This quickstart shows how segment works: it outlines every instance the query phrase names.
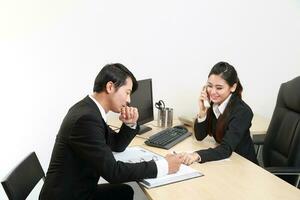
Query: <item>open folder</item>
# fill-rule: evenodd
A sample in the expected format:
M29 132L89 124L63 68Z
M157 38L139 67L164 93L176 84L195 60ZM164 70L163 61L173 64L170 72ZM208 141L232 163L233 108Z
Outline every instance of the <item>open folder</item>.
M164 176L157 178L150 178L141 180L140 183L141 184L147 188L151 188L176 182L185 180L197 177L203 176L203 174L196 170L188 166L182 164L180 167L179 171L177 173ZM115 159L120 161L134 163L146 161L164 159L163 157L150 151L138 146L133 146L135 147L129 147L124 151L119 153L115 152L114 153Z

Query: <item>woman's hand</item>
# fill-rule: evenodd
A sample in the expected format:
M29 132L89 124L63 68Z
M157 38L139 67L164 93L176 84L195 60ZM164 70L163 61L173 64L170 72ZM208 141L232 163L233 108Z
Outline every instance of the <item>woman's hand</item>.
M208 105L207 107L204 102L206 101L209 102L209 100L208 95L206 90L206 86L205 85L202 89L198 102L199 110L198 117L202 118L205 117L208 109Z
M195 152L191 153L181 153L180 155L182 156L183 164L190 165L194 163L195 162L200 162L201 160L201 158L199 154Z

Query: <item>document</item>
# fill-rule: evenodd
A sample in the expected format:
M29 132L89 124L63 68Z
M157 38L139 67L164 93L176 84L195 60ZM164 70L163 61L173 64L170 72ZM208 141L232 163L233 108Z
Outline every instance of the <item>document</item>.
M183 164L181 164L179 171L176 173L157 178L150 178L141 180L140 183L141 184L147 188L151 188L172 183L189 179L198 177L203 176L203 174L196 170L190 167ZM146 161L164 159L163 157L150 151L138 146L133 146L135 147L127 147L127 149L123 152L114 152L115 159L118 160L125 162L134 163Z

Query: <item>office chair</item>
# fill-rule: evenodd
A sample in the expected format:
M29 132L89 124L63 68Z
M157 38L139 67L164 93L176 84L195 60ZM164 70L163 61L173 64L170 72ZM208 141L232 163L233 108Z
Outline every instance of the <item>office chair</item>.
M1 183L7 195L10 200L23 200L27 197L38 182L39 182L42 178L44 182L45 176L44 172L36 155L35 152L33 152L25 158L22 162L18 164L14 170L8 174L8 175Z
M277 100L267 132L265 136L258 135L253 137L254 144L259 145L263 145L262 154L263 167L267 170L295 186L299 188L300 174L300 76L299 76L289 81L281 84L277 98Z

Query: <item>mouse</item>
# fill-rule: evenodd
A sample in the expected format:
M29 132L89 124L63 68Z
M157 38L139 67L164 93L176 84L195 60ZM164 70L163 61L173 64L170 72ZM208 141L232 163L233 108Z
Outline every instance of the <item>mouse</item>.
M188 132L188 130L185 126L181 125L176 125L178 126L175 126L172 128L184 130L187 132Z

